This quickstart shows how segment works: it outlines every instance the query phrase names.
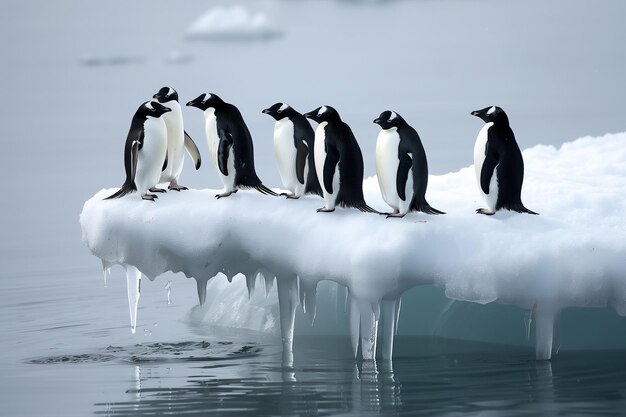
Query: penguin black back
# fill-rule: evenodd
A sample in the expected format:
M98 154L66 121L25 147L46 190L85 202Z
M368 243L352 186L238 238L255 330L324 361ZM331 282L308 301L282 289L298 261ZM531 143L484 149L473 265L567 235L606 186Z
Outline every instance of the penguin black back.
M428 166L426 154L422 143L418 133L413 127L409 125L403 117L396 112L387 110L381 113L379 117L373 121L382 127L382 129L387 129L396 128L400 141L398 152L399 165L396 179L397 183L396 187L399 194L404 199L405 186L409 172L412 171L413 189L413 195L410 207L410 211L418 211L423 213L436 215L445 213L430 206L426 200L425 195L428 183Z
M307 147L308 174L306 180L305 193L315 194L321 196L323 195L316 171L314 155L313 151L314 147L315 132L311 125L305 116L290 106L278 102L262 112L269 115L278 121L286 117L290 119L294 127L294 140L305 140ZM297 144L293 145L298 148Z
M208 94L203 94L186 105L196 107L204 111L210 107L214 107L218 133L225 136L231 142L230 145L234 154L235 178L235 186L243 188L253 188L265 194L276 196L277 194L262 184L255 171L253 143L251 134L238 108L231 104L224 101L215 94L212 93Z
M330 164L325 164L325 170L327 165L331 166L334 173L334 163L338 164L340 173L339 180L340 185L335 204L345 207L354 207L365 212L379 213L365 203L363 192L363 186L364 166L362 153L359 145L350 127L340 117L337 111L332 106L323 106L305 115L319 123L328 122L325 128L325 137L327 152L327 161L334 159ZM323 178L328 178L326 171Z
M480 118L486 123L493 123L487 129L487 138L484 151L484 160L480 171L479 185L484 194L489 194L492 176L496 175L498 187L498 192L495 210L505 209L527 214L539 214L526 208L521 201L521 192L524 174L524 165L521 152L509 123L509 119L504 110L496 106L492 106L470 113ZM480 208L477 212L483 214L492 214Z
M137 161L137 157L136 153L142 149L145 137L144 132L144 125L148 117L157 118L170 111L170 109L155 101L148 101L141 104L133 116L125 144L124 155L124 163L126 178L120 190L105 199L113 199L118 198L137 190L134 180Z

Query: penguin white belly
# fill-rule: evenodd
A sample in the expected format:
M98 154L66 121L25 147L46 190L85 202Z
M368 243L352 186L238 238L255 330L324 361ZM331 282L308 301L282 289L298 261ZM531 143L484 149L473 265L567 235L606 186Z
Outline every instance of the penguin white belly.
M324 185L324 164L326 159L325 140L325 128L329 122L322 122L317 128L315 132L314 147L314 156L316 171L323 193L326 209L334 209L336 204L336 199L339 189L339 164L337 164L333 178L333 193L328 193Z
M400 210L400 199L397 192L396 185L397 172L399 164L398 151L400 140L396 127L391 129L381 130L378 136L376 146L376 169L380 190L383 198L386 203L395 210Z
M165 123L162 118L148 118L144 124L144 139L142 148L137 152L137 163L135 177L135 184L141 195L145 195L150 187L154 187L159 181L161 171L165 158L167 147L167 129Z
M488 131L491 126L493 126L493 122L487 122L480 131L475 142L474 153L474 164L477 182L479 190L490 210L495 213L498 193L497 166L495 168L490 182L488 195L484 193L481 186L481 172L486 157L485 153L488 136Z
M300 184L297 177L296 168L296 160L297 150L294 143L294 126L292 121L287 118L275 122L274 135L274 150L282 183L286 188L297 196L301 196L304 189L304 184Z
M163 115L167 129L167 147L168 165L165 170L161 173L160 182L168 182L178 179L183 168L184 160L184 132L182 115L182 111L179 103L175 101L167 102L167 106L173 110Z
M224 186L224 192L229 192L234 190L235 170L234 165L233 148L231 147L227 161L228 175L224 176L219 169L218 162L218 151L220 140L217 128L217 122L214 108L208 108L205 112L205 130L210 156L217 170L219 176Z

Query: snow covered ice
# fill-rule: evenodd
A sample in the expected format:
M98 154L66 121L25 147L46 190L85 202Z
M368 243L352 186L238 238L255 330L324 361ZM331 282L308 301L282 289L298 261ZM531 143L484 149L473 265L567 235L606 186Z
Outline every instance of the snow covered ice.
M141 273L151 279L167 271L180 272L197 280L199 300L206 300L206 282L220 272L230 278L239 273L245 275L248 288L252 292L258 272L262 274L268 287L276 276L285 363L292 363L293 322L297 304L302 304L310 318L314 319L317 283L328 279L349 289L350 326L355 354L360 346L363 359L375 358L377 337L382 337L383 357L391 358L402 292L417 285L431 284L443 288L448 298L483 303L493 302L514 305L533 312L536 325L536 358L551 358L554 316L565 307L613 307L620 316L626 316L626 132L597 138L582 138L559 147L537 146L523 151L526 172L521 199L541 216L501 212L492 217L476 215L474 210L485 205L479 194L472 166L447 175L431 176L426 199L449 214L435 217L413 212L402 219L391 219L344 208L330 214L315 213L324 200L310 195L293 202L244 190L226 199L214 200L215 190L192 190L162 195L157 202L142 201L137 193L118 200L102 201L116 189L103 189L85 203L80 218L84 243L103 263L105 270L118 263L127 269L131 327L135 328ZM374 176L364 181L365 200L373 207L387 212ZM215 175L205 169L201 175Z

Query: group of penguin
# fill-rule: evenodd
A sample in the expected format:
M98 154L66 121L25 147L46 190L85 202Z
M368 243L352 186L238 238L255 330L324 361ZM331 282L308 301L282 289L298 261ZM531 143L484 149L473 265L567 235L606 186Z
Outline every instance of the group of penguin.
M373 122L381 126L376 145L376 171L383 199L393 210L388 213L380 213L365 203L362 186L364 171L363 156L353 132L333 107L325 105L303 115L285 103L277 103L261 111L275 119L273 144L281 180L288 192L280 194L290 199L297 199L307 193L322 196L325 204L317 212L333 212L336 206L353 207L365 212L385 214L389 217L404 217L408 212L415 211L436 215L445 213L430 206L425 198L428 179L428 169L426 155L418 133L396 111L384 111ZM137 190L143 199L154 201L166 189L157 188L158 184L167 183L170 190L180 191L188 188L178 184L186 149L198 170L201 164L201 156L195 143L185 130L178 93L172 87L162 87L150 100L141 104L132 119L125 146L124 157L126 179L120 190L105 199L118 198ZM506 114L500 107L491 106L471 113L486 122L475 141L474 161L479 189L488 207L475 210L478 214L492 215L501 209L537 215L522 204L521 193L524 170L523 159ZM264 185L255 172L252 136L239 110L213 93L204 93L185 104L203 111L210 159L215 165L224 188L215 198L228 197L242 188L251 188L268 195L279 195ZM318 125L315 131L307 119L315 121Z

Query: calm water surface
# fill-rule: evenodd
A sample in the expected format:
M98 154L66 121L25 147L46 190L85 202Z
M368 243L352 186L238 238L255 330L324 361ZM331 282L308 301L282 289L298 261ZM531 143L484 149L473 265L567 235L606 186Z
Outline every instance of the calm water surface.
M550 362L535 362L533 349L454 341L431 337L398 337L394 364L355 361L351 356L348 336L295 336L295 369L282 369L278 339L250 332L227 332L193 320L195 284L184 281L172 284L171 304L167 304L165 279L142 285L142 306L136 335L129 333L124 281L114 274L104 289L94 273L71 271L22 280L0 293L3 334L12 336L1 340L0 373L3 379L0 415L13 416L49 415L80 416L95 414L104 416L143 415L435 415L561 415L566 416L623 415L626 410L626 351L561 352Z

